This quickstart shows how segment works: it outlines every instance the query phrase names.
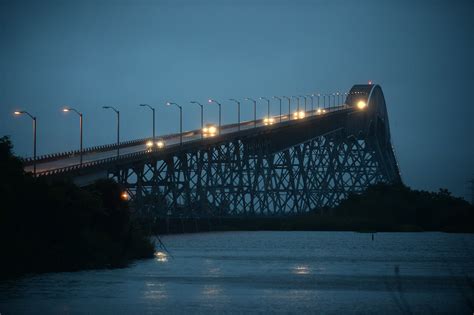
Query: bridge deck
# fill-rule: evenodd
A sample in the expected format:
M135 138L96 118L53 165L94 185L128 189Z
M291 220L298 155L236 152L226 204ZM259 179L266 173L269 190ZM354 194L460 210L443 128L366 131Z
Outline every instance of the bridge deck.
M78 166L80 163L80 154L76 153L55 159L49 159L37 160L36 170L38 175L45 175L52 171ZM281 123L280 116L271 116L275 119L275 123L269 126L265 125L262 119L257 120L256 127L262 129L259 127L270 127L273 129L286 126L290 123L297 123L309 119L314 116L324 117L332 112L351 109L346 105L331 107L325 109L327 113L319 114L314 110L306 111L304 119L289 119L288 114L281 116ZM110 149L87 152L83 152L83 166L85 167L92 162L97 162L117 158L117 147L112 145ZM145 143L153 138L148 138L141 141L129 141L133 144L120 144L119 159L129 156L134 153L143 153L147 151ZM241 133L248 133L249 129L254 129L254 120L241 122L239 132L238 124L234 124L222 125L221 131L221 136L226 135L233 134L237 136ZM201 139L201 130L200 130L183 131L183 145L192 142L204 145L214 138L220 137L218 136ZM179 134L173 134L155 137L162 138L166 141L166 145L161 151L176 150L179 146L180 139ZM29 172L33 172L33 163L31 162L25 166L25 171Z

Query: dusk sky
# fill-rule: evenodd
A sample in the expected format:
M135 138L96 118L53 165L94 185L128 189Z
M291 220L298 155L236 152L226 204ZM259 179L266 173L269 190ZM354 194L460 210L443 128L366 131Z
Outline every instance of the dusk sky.
M447 188L458 196L468 197L468 180L474 176L474 105L469 103L474 85L474 2L469 0L441 1L391 1L383 0L343 1L262 0L250 1L210 0L206 1L18 1L0 0L0 135L10 135L18 155L31 157L31 121L26 117L12 117L13 110L25 109L38 117L38 154L77 149L79 144L79 124L77 116L59 111L66 104L84 112L84 146L113 143L115 139L115 116L100 107L107 105L119 108L122 115L122 140L151 137L151 112L137 105L145 102L157 107L157 135L179 131L178 110L163 106L168 99L184 106L184 130L199 128L199 108L188 101L195 100L204 102L211 97L223 102L223 123L236 122L236 106L226 99L279 95L295 95L341 91L347 92L353 84L365 83L369 80L381 85L387 102L392 136L404 183L414 188L429 190ZM206 105L205 122L217 122L217 105ZM252 104L243 101L242 119L249 120L252 116ZM264 103L258 103L259 116L265 113ZM276 101L271 112L278 114Z

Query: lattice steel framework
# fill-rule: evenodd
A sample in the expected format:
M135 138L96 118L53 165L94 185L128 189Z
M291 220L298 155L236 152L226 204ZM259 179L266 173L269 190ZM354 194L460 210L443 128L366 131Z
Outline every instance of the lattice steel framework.
M302 213L314 209L334 206L351 192L360 192L369 185L379 182L393 182L401 180L391 146L384 100L380 90L370 99L373 86L356 86L352 89L363 89L369 104L375 109L359 117L347 114L337 128L295 138L296 143L291 143L291 139L282 145L281 135L270 133L256 136L236 137L231 140L192 150L184 150L162 157L151 155L149 159L115 168L109 172L130 194L137 209L158 216L198 217L207 216L238 216L242 215L273 216ZM354 126L346 123L347 118L359 122Z

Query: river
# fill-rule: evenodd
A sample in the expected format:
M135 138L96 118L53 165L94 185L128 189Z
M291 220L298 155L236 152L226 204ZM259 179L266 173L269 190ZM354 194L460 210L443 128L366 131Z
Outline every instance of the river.
M457 313L472 314L474 298L474 235L438 233L376 233L372 241L372 234L345 232L218 232L163 236L162 240L169 252L157 247L157 256L153 259L138 261L123 269L54 273L26 276L19 279L0 282L0 311L2 315L27 313L44 314L72 314L91 313L95 314L246 313L321 313L337 314L358 313Z

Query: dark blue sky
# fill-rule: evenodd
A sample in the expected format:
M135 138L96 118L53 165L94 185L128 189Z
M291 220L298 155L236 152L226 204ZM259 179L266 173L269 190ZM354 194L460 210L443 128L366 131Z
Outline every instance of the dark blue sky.
M183 104L185 129L197 128L199 111L188 100L204 101L211 96L224 102L223 119L225 123L236 120L235 105L224 101L229 98L306 94L317 92L347 91L354 84L372 80L382 86L388 105L393 140L405 183L415 188L433 190L446 186L458 196L467 196L467 180L474 175L474 110L469 98L474 85L474 6L472 1L390 1L384 0L332 1L239 1L219 0L197 1L0 1L0 135L11 135L18 155L31 155L31 124L26 118L11 117L12 110L24 108L38 116L38 154L78 148L78 118L59 111L63 104L72 105L85 113L85 146L115 142L113 113L101 109L102 104L117 106L123 114L122 130L123 140L146 137L151 134L150 113L136 104L147 103L157 106L157 134L178 131L177 110L162 106L167 99ZM217 107L207 106L206 121L216 121ZM244 118L251 119L251 108L249 104L243 111ZM258 111L263 115L265 108L262 103Z

